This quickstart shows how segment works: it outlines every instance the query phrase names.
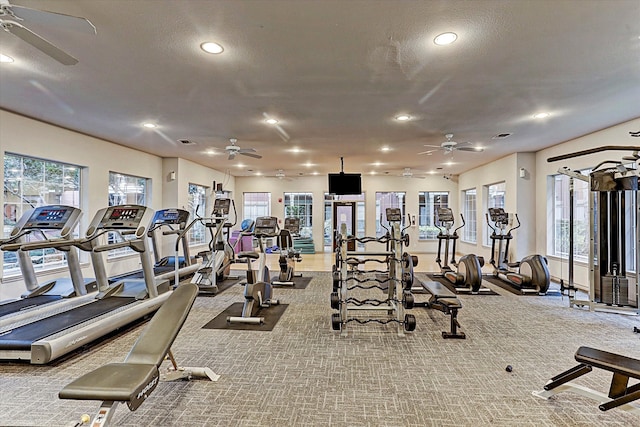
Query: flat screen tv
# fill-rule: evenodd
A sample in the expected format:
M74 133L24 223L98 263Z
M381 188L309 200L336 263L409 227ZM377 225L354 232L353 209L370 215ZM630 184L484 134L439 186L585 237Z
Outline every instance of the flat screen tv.
M362 193L361 180L361 174L349 173L331 173L328 175L329 193L339 195L359 195Z

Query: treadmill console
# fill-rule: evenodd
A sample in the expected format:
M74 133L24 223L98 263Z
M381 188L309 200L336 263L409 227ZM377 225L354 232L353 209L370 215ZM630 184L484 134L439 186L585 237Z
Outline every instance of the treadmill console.
M285 218L284 229L289 231L292 235L296 235L299 234L300 228L300 218L296 217L287 217L289 218Z
M505 209L501 208L489 208L488 211L489 211L489 215L492 221L497 224L502 224L504 225L508 224L508 213L503 210Z
M134 229L138 228L147 208L143 206L133 205L122 205L120 206L114 206L107 208L100 222L99 227L103 229Z
M450 222L454 222L454 218L453 213L451 208L442 207L438 207L437 209L437 213L438 219L441 223Z
M254 234L258 237L263 236L267 237L276 235L278 226L276 217L260 217L256 219L254 229Z
M402 219L401 209L399 208L386 208L386 218L388 222L400 222Z
M63 229L67 223L71 219L76 208L65 206L44 206L35 208L31 215L22 229ZM76 225L74 223L71 228Z
M181 209L163 209L156 212L152 221L152 223L156 225L169 224L187 224L190 215L188 211Z
M219 198L214 200L213 215L215 217L223 217L229 215L230 207L230 203L231 203L229 198Z

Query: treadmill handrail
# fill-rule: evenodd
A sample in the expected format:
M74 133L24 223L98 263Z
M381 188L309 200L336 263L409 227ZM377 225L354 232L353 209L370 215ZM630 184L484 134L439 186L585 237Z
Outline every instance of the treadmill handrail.
M69 251L71 246L73 246L73 239L53 239L51 240L39 241L24 243L18 248L22 251L28 251L32 250L41 249L51 248L63 251Z

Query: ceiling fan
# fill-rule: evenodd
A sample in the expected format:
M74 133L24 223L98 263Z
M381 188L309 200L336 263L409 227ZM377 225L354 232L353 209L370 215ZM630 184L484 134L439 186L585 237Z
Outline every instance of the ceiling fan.
M459 143L452 140L454 134L445 134L446 140L440 145L423 145L426 147L433 147L433 149L425 151L418 153L420 155L425 154L430 155L434 152L442 149L445 155L453 153L453 151L459 151L480 152L484 151L482 148L470 146L466 146L471 142L465 142Z
M66 29L71 28L92 34L96 34L96 28L88 19L49 11L28 8L21 6L13 5L7 0L0 0L0 28L16 36L39 50L64 65L75 65L78 60L31 30L18 21L22 21L25 23L36 23L52 24Z
M252 148L247 148L243 149L236 145L238 139L234 138L230 138L231 145L226 146L224 151L228 153L228 160L234 159L237 154L239 154L259 159L263 158L261 155L255 154L256 150Z
M425 179L425 177L423 176L418 176L413 173L410 168L407 167L406 169L405 167L401 175L403 178L408 179L412 178Z

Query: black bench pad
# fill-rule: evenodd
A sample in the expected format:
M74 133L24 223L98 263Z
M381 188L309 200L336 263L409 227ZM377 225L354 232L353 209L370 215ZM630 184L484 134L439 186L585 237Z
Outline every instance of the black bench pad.
M82 376L66 386L59 393L59 397L63 399L92 400L130 402L140 398L139 394L144 390L144 395L149 395L157 385L159 373L156 365L121 363L111 363L103 366L89 373Z
M244 252L240 252L237 256L237 258L242 259L247 259L245 258L252 259L258 259L260 255L259 254L258 252L252 251L246 251Z
M640 360L588 347L581 346L577 351L575 355L576 361L584 364L624 375L633 378L640 379Z

